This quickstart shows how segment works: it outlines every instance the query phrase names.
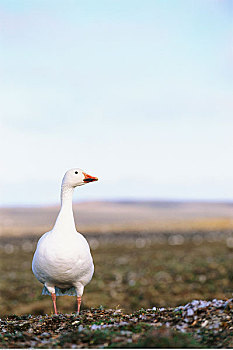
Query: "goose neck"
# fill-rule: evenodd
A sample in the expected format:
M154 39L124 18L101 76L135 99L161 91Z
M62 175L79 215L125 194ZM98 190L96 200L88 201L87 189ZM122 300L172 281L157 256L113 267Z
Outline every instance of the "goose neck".
M71 207L72 210L72 200L74 188L70 186L64 185L62 185L61 190L61 208L67 207Z
M62 233L64 228L67 231L75 229L75 225L72 207L72 199L74 188L70 186L64 185L62 185L61 192L61 208L56 221L54 228L57 229L54 231L62 231Z

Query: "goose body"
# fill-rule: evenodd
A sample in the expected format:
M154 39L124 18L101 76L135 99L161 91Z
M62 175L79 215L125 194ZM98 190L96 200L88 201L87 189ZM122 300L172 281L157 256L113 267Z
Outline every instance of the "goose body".
M94 266L89 246L85 238L80 233L75 232L67 234L66 237L57 237L53 230L43 235L39 241L37 247L33 260L33 264L32 266L33 272L36 277L41 283L45 284L44 294L46 294L46 288L50 294L51 287L57 287L56 295L59 295L59 288L62 295L69 295L69 289L73 287L77 289L81 289L90 282L94 271Z
M61 208L55 224L52 230L46 233L39 239L32 263L32 269L35 276L44 286L42 294L51 294L55 311L57 314L56 303L56 295L77 295L78 307L79 311L84 288L91 280L94 272L94 266L93 261L88 243L81 233L76 231L72 208L72 196L74 188L89 182L96 181L99 179L86 174L80 169L75 168L68 171L63 178L61 193Z

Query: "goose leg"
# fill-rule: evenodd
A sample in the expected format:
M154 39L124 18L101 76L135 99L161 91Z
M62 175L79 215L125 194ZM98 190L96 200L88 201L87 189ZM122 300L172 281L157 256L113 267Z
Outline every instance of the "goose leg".
M57 315L58 314L56 304L56 299L55 286L49 283L50 282L45 282L45 286L47 289L51 294L52 299L54 308L54 313Z
M80 311L81 301L81 297L77 297L77 312L79 315Z
M77 314L79 314L80 310L81 302L81 298L83 294L84 288L83 284L79 282L77 282L75 286L76 291L77 295Z
M57 315L58 314L56 304L56 294L55 293L51 293L53 303L54 309L55 314Z

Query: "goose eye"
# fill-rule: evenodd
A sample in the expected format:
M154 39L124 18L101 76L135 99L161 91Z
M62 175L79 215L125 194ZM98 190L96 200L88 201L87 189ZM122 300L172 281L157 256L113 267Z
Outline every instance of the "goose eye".
M75 170L75 174L78 174L77 170L76 172Z

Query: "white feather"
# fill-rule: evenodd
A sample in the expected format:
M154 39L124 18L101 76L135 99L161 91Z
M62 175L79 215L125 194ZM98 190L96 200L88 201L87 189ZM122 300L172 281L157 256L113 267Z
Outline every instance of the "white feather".
M84 184L85 173L80 169L70 169L65 175L62 182L61 199L61 209L53 229L42 236L38 242L32 263L32 269L34 274L39 281L44 284L43 294L47 294L56 293L56 295L73 295L82 296L84 288L91 280L94 272L94 266L88 243L84 237L76 231L73 215L72 206L72 196L74 187L79 186Z

